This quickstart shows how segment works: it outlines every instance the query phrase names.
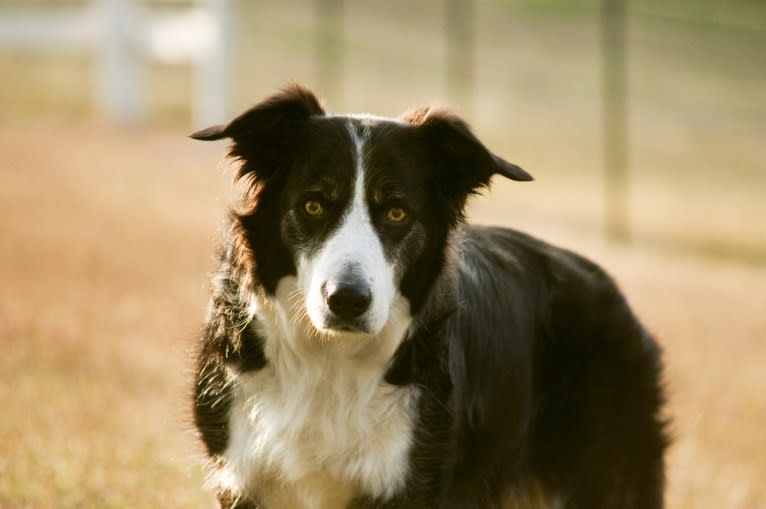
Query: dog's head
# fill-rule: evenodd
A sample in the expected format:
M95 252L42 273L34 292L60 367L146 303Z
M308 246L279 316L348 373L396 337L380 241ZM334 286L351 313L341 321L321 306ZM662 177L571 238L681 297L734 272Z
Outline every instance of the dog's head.
M525 171L491 153L475 138L464 121L447 111L424 108L397 119L326 114L313 93L295 84L251 108L226 125L215 126L190 135L201 140L233 139L230 154L240 161L238 178L248 178L247 210L234 216L252 259L253 279L267 297L277 296L281 283L290 279L299 306L293 311L306 313L316 330L332 334L378 334L388 321L395 302L405 299L412 314L418 311L443 265L448 234L462 218L466 197L487 184L494 173L515 180L532 180Z

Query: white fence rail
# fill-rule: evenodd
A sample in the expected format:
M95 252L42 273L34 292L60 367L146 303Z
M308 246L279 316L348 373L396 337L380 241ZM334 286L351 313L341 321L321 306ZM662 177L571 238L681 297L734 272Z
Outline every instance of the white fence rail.
M184 9L162 10L145 8L134 0L94 0L82 8L25 9L15 8L0 9L0 48L11 50L85 52L95 56L96 101L105 115L123 124L137 124L145 120L147 112L145 69L147 59L174 64L191 64L194 69L193 76L192 119L193 127L203 127L224 121L227 117L228 75L231 27L236 0L199 0L195 6Z

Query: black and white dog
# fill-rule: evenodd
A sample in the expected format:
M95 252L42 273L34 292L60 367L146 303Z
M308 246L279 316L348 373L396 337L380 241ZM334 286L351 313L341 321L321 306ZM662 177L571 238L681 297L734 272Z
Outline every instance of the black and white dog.
M465 225L465 199L487 185L494 174L521 181L531 180L530 174L486 150L460 118L443 110L424 108L397 119L325 113L312 92L293 84L229 122L191 135L200 140L232 139L230 155L239 161L238 177L247 181L241 209L232 213L201 344L195 390L195 421L212 461L211 477L222 507L277 509L373 508L608 508L657 509L663 506L663 455L667 441L663 427L659 349L607 274L588 260L514 230Z

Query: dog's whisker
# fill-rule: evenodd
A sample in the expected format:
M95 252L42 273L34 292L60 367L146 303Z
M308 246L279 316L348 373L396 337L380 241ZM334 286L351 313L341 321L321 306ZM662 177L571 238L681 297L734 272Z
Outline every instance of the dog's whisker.
M302 289L297 289L289 294L286 300L290 303L297 301L303 300L304 296L304 291L303 293Z

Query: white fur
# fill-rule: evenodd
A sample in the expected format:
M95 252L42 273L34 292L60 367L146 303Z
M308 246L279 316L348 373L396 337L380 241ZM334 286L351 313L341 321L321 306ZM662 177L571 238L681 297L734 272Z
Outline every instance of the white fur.
M363 126L367 126L377 122L384 122L402 124L407 123L398 118L392 118L370 113L346 113L339 116L346 118L349 118L359 120ZM355 127L349 124L349 128L352 129ZM331 117L336 115L327 115Z
M270 508L319 509L343 507L355 496L363 494L386 498L403 488L406 481L419 391L412 387L396 387L385 383L382 377L410 322L408 301L398 293L394 270L384 257L382 246L371 224L364 197L362 149L365 134L350 130L357 147L358 163L353 201L338 230L312 259L299 259L297 277L289 276L280 280L274 298L252 296L257 335L265 339L264 349L268 362L262 370L243 374L231 373L233 397L229 422L229 441L214 482L242 496L254 498ZM319 285L351 262L370 283L374 300L365 314L370 334L322 331L325 308Z

